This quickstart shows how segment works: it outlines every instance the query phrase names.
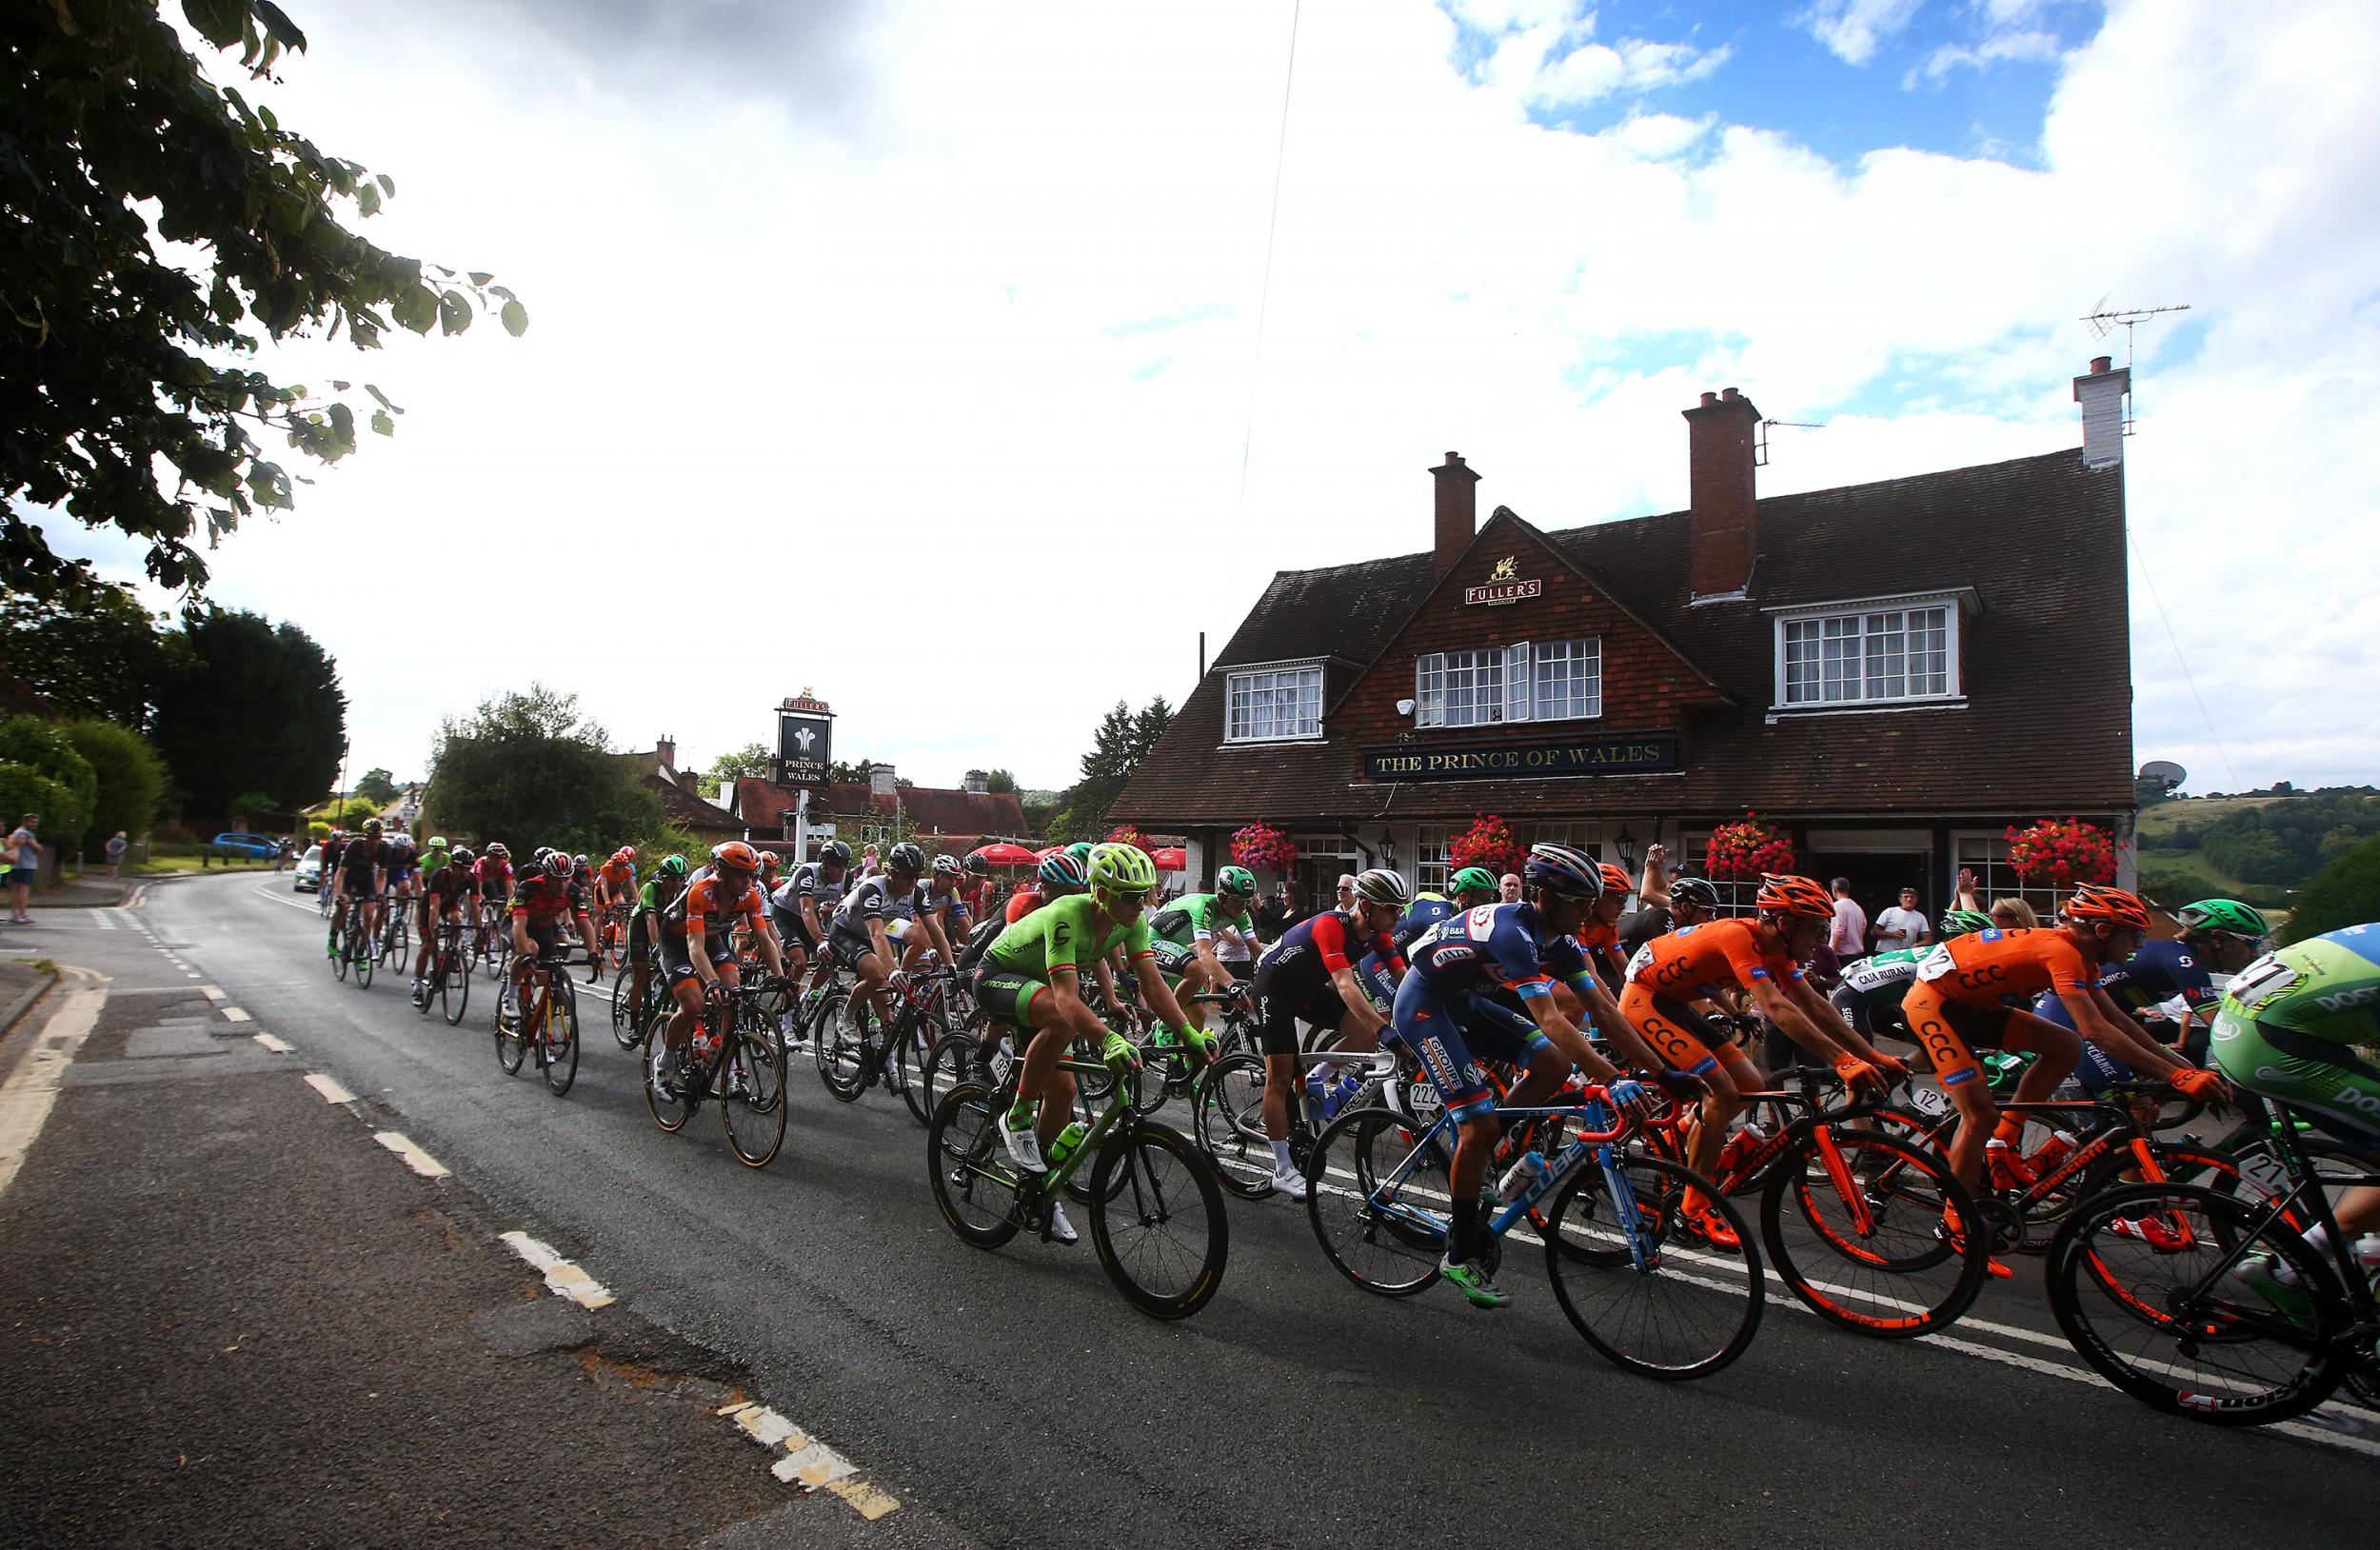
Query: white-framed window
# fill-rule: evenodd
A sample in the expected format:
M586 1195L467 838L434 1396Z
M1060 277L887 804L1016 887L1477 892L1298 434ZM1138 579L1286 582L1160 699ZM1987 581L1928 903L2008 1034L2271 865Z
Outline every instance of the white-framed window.
M1316 663L1235 670L1226 675L1227 707L1225 740L1232 743L1314 739L1321 736L1322 665Z
M1448 845L1456 828L1449 825L1421 825L1417 826L1415 847L1415 888L1418 891L1444 892L1452 870L1447 851Z
M1416 725L1419 726L1462 726L1517 722L1595 718L1600 714L1600 638L1591 637L1420 655L1416 664Z
M2064 895L2054 884L2024 883L2009 863L2009 845L2003 833L1963 833L1954 834L1952 874L1943 890L1945 899L1955 898L1957 873L1964 868L1975 872L1978 907L1988 910L1994 900L2012 896L2020 898L2033 906L2044 926L2053 924Z
M1962 694L1959 619L1963 594L1936 594L1780 611L1775 620L1775 705L1785 709L1820 709L1958 699Z

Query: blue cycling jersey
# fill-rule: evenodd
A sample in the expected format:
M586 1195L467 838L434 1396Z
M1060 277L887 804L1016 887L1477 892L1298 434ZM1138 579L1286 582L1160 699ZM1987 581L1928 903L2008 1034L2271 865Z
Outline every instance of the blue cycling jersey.
M2211 1016L2221 996L2213 987L2208 968L2179 941L2145 942L2133 958L2122 964L2103 967L2098 985L2121 1006L2135 1013L2180 997L2192 1012ZM2072 1031L2075 1024L2055 992L2044 992L2032 1006L2035 1014Z
M1511 988L1525 999L1548 995L1555 978L1582 988L1595 983L1581 947L1572 936L1548 935L1533 904L1523 902L1484 905L1445 918L1413 944L1412 973L1441 995L1465 995L1496 988Z

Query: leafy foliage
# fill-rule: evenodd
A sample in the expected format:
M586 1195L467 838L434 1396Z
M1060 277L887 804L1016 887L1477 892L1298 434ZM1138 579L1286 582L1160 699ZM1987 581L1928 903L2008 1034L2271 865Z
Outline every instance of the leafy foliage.
M146 727L167 660L168 640L158 616L150 614L127 587L93 582L59 587L45 595L12 593L0 610L0 653L8 666L51 701L63 717L101 718L132 727Z
M354 794L383 806L394 801L400 791L390 771L384 768L376 767L366 772L355 782Z
M270 797L272 810L295 812L319 802L334 781L345 750L345 699L334 664L318 644L292 623L275 626L258 614L210 606L188 619L159 686L151 738L183 792L185 810L209 823L228 815L235 799L255 791Z
M509 692L482 703L466 720L444 723L432 759L425 813L429 828L458 839L502 840L523 854L538 844L589 853L661 833L665 820L662 797L643 785L635 769L608 750L605 730L583 715L575 696L533 685L527 692Z
M97 792L96 773L62 727L32 717L17 717L0 721L0 834L14 826L21 814L35 813L41 818L38 834L54 856L74 855L90 822Z
M704 785L706 790L719 785L731 785L738 777L766 778L774 767L774 757L764 745L756 742L719 757L704 774Z
M997 768L988 772L986 780L986 791L993 793L1015 793L1021 790L1012 772L1004 768Z
M2323 866L2353 850L2364 838L2380 832L2380 797L2350 791L2307 793L2229 813L2204 827L2185 825L2174 830L2174 844L2194 844L2211 864L2248 883L2291 886L2309 879Z
M326 153L232 88L216 86L152 0L52 0L0 7L0 54L9 60L10 89L0 96L0 566L25 588L42 591L88 579L88 567L56 555L15 499L148 542L147 572L165 586L199 588L208 574L201 550L258 510L288 509L299 476L267 455L266 436L306 460L332 463L355 451L362 409L374 432L392 435L400 409L367 383L358 402L343 380L323 395L244 366L265 340L322 334L371 350L391 328L458 334L489 308L516 337L528 326L521 302L484 272L466 275L388 252L351 232L343 218L369 218L396 189L392 179ZM260 79L306 37L271 0L182 0L189 26Z
M2285 931L2289 941L2295 942L2349 926L2380 921L2380 834L2366 838L2329 863L2299 893Z
M1136 713L1121 699L1103 717L1094 734L1092 748L1080 760L1081 779L1061 795L1059 805L1049 824L1046 837L1053 840L1090 839L1105 832L1109 811L1140 761L1156 744L1174 715L1173 706L1160 695Z
M86 838L92 848L120 829L135 841L145 835L152 825L169 785L169 769L145 738L130 728L109 721L85 720L68 723L62 730L94 773L95 792Z

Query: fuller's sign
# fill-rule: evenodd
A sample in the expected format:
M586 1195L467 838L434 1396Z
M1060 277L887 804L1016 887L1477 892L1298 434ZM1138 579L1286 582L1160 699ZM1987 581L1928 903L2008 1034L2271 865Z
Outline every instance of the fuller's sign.
M1538 597L1542 592L1542 581L1538 579L1518 579L1517 575L1517 556L1508 555L1497 563L1484 585L1468 587L1465 593L1465 605L1499 606Z
M827 705L805 690L802 696L790 698L781 704L778 756L775 762L775 780L782 785L825 785L831 763L831 726L833 716Z
M1378 783L1501 778L1516 779L1665 771L1678 767L1678 743L1674 733L1647 732L1495 745L1426 745L1404 744L1364 750L1366 778Z

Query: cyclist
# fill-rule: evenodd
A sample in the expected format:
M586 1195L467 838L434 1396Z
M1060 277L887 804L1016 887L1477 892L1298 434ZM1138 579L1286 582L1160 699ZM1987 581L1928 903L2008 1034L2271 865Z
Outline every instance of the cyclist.
M1087 875L1080 862L1068 851L1055 853L1040 863L1033 882L1014 894L1005 908L1006 924L1013 924L1052 900L1081 893L1089 886Z
M1528 896L1519 902L1483 904L1448 917L1414 943L1412 967L1398 986L1393 1037L1419 1058L1458 1129L1452 1167L1451 1229L1438 1270L1471 1303L1501 1308L1510 1299L1489 1277L1482 1251L1483 1183L1499 1136L1495 1095L1484 1081L1478 1061L1524 1064L1528 1073L1510 1093L1511 1107L1534 1106L1557 1092L1574 1065L1606 1086L1611 1101L1633 1112L1644 1106L1644 1089L1595 1050L1551 994L1556 980L1568 984L1601 1016L1610 1005L1574 936L1603 891L1599 866L1579 852L1562 845L1533 845L1524 867ZM1519 995L1525 1017L1491 998L1497 988ZM1615 1014L1608 1031L1616 1039L1626 1031Z
M443 836L433 836L426 842L416 861L421 878L425 881L441 867L448 864L451 856L448 840Z
M675 1102L675 1080L704 1004L723 999L741 983L732 940L738 924L750 928L769 971L782 977L784 968L773 934L766 928L764 898L756 884L761 863L755 848L743 841L728 841L711 848L709 864L692 875L684 890L661 913L659 944L664 971L678 1007L665 1025L664 1053L655 1063L653 1082L656 1094L665 1102Z
M562 923L566 919L574 925L592 964L600 970L600 960L585 887L575 875L571 860L565 852L550 852L538 869L522 877L508 906L516 958L508 979L508 1003L516 1011L526 1004L526 992L533 957L560 949ZM503 1019L506 1010L500 1004L499 1017Z
M1909 986L1916 981L1918 966L1934 948L1931 947L1896 949L1873 954L1843 965L1840 982L1828 1000L1846 1023L1866 1039L1887 1037L1912 1044L1919 1043L1914 1033L1909 1028L1901 1006ZM1982 912L1954 908L1945 911L1938 921L1938 942L1947 942L1960 936L1993 927L1992 917Z
M482 928L493 932L498 915L506 908L513 890L513 874L507 847L501 842L488 842L473 864L483 914Z
M899 956L887 924L913 909L927 864L922 848L909 841L894 845L884 858L885 871L863 877L843 896L833 915L827 938L830 960L857 976L850 1004L869 1005L882 1023L890 1021L894 1010L885 990L899 973Z
M1627 1022L1672 1069L1701 1081L1707 1089L1688 1153L1688 1165L1707 1178L1716 1172L1731 1123L1747 1106L1741 1094L1765 1088L1765 1081L1743 1051L1690 1003L1738 991L1789 1040L1829 1062L1847 1083L1877 1083L1905 1076L1903 1063L1875 1050L1809 984L1799 964L1822 941L1835 916L1833 895L1813 878L1765 873L1755 896L1754 918L1718 918L1652 940L1633 957L1619 1007ZM1733 1232L1699 1189L1689 1189L1679 1207L1686 1222L1721 1247L1736 1246Z
M958 858L939 853L932 859L930 879L918 886L902 905L905 920L896 933L902 945L902 969L911 971L927 952L937 953L944 965L956 961L955 944L964 940L970 924L960 883L963 868ZM887 935L896 934L890 926Z
M2322 1129L2380 1165L2380 1071L2354 1047L2380 1045L2380 924L2365 924L2309 939L2253 960L2230 983L2214 1017L2210 1046L2223 1074L2240 1086L2302 1110ZM2274 1257L2258 1255L2234 1273L2287 1315L2310 1318L2312 1303L2293 1267ZM2332 1206L2341 1232L2350 1238L2380 1229L2380 1187L2359 1186L2344 1190ZM2309 1245L2336 1268L2327 1228L2318 1223L2304 1234Z
M2207 899L2183 906L2176 915L2184 929L2178 941L2145 941L2130 960L2104 968L2099 984L2119 1007L2145 1024L2152 1011L2178 1012L2179 1028L2172 1042L2193 1064L2204 1060L2208 1044L2207 1031L2221 995L2212 985L2211 973L2235 974L2255 956L2271 927L2254 907L2228 899ZM2087 1091L2096 1095L2110 1083L2133 1077L2131 1068L2086 1041L2075 1072ZM2047 992L2032 1007L2038 1016L2071 1029L2073 1023L2054 992Z
M1302 1198L1308 1185L1293 1160L1290 1143L1292 1104L1300 1051L1299 1022L1340 1032L1340 1047L1359 1053L1376 1050L1386 1022L1354 965L1364 954L1377 954L1391 974L1401 977L1407 964L1389 935L1410 903L1406 884L1398 872L1369 867L1355 878L1351 906L1339 906L1292 926L1259 959L1253 986L1265 1065L1262 1121L1275 1156L1274 1187Z
M630 1007L641 1008L645 1005L652 969L662 938L662 915L674 904L684 888L689 868L684 856L674 854L664 857L639 892L636 910L629 923L629 958L631 969Z
M2031 1050L2038 1056L2017 1083L2015 1102L2044 1102L2074 1068L2078 1056L2077 1029L2140 1069L2165 1077L2190 1097L2211 1097L2222 1091L2221 1078L2185 1063L2152 1043L2096 985L2103 964L2128 960L2137 949L2150 921L2146 905L2128 890L2085 883L2061 908L2056 928L1978 930L1937 944L1928 953L1903 1001L1903 1015L1934 1066L1935 1079L1960 1110L1960 1123L1948 1155L1955 1172L1972 1189L1984 1187L1988 1167L1993 1187L2019 1187L2029 1182L2013 1147L2022 1135L2023 1120L1998 1114L1973 1052L1976 1046ZM2073 1029L2003 1003L2006 995L2031 996L2045 989L2056 993L2073 1018Z
M1103 1024L1081 994L1081 972L1121 950L1138 982L1143 1004L1158 1015L1164 1029L1202 1056L1212 1049L1212 1037L1190 1024L1157 968L1141 906L1158 882L1151 859L1135 845L1111 843L1094 846L1087 873L1088 891L1058 897L1004 931L989 949L976 980L976 998L991 1023L989 1043L1004 1029L1032 1029L1014 1106L998 1121L1003 1144L1021 1168L1046 1172L1045 1151L1068 1123L1075 1103L1075 1078L1057 1063L1074 1039L1093 1041L1111 1064L1139 1064L1134 1046ZM1070 1245L1078 1235L1053 1196L1049 1236Z
M340 861L349 838L345 831L334 829L323 843L322 853L319 859L318 886L318 903L326 902L332 898L337 885Z
M850 847L839 840L827 840L820 848L818 860L792 867L770 896L770 911L789 964L788 977L798 978L815 954L818 962L812 988L822 987L832 969L831 960L818 950L833 912L843 896L851 861Z
M1186 894L1155 915L1150 923L1152 944L1159 967L1175 990L1177 1000L1212 991L1228 993L1239 982L1219 957L1216 932L1226 926L1252 938L1256 929L1248 907L1257 891L1254 874L1236 864L1220 869L1214 892ZM1205 1025L1205 1004L1189 1007L1191 1023L1202 1029Z
M384 865L387 894L400 910L415 894L418 888L420 860L413 840L401 824L387 837Z
M1576 933L1589 964L1611 995L1617 995L1627 978L1627 956L1621 952L1617 923L1634 884L1625 869L1607 861L1598 864L1598 873L1603 891Z
M1716 886L1706 879L1678 877L1670 880L1659 901L1642 894L1643 906L1621 920L1618 925L1619 949L1630 961L1648 942L1680 928L1697 924L1719 916L1722 904Z
M476 910L478 884L473 871L473 856L466 846L448 852L445 838L433 838L424 861L427 870L417 918L420 944L414 968L412 994L415 1004L426 1004L430 990L427 978L435 953L438 927L449 924L459 930ZM436 865L427 864L435 857Z
M1409 954L1415 943L1448 916L1498 901L1498 887L1494 874L1477 866L1458 869L1448 880L1451 896L1426 891L1417 895L1390 934L1390 940L1400 954ZM1402 974L1392 970L1377 952L1368 952L1357 964L1359 974L1383 1010L1392 1004Z
M593 892L595 911L599 916L612 904L632 903L637 895L636 867L637 854L633 846L622 845L596 869Z
M338 893L326 955L336 957L342 928L351 905L361 912L367 938L377 937L377 901L385 881L383 866L387 847L381 838L381 820L367 819L362 835L350 840L340 854Z

